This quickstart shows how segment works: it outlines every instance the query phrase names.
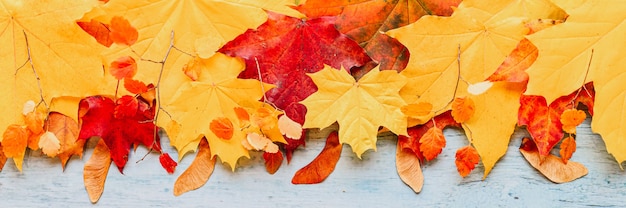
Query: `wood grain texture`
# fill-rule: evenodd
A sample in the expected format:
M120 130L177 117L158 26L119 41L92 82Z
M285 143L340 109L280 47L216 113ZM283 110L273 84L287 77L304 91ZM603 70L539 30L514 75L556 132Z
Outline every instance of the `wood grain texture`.
M190 164L194 157L188 154L181 162L173 175L169 175L160 167L157 154L151 154L143 161L136 163L147 152L143 147L132 153L123 176L117 171L109 171L103 195L96 206L111 207L292 207L298 206L367 207L382 206L403 207L548 207L613 206L620 207L626 205L626 173L620 170L614 159L607 153L603 142L599 136L590 132L589 118L578 129L578 149L571 159L585 165L590 170L588 175L571 183L557 184L550 182L524 160L518 150L524 131L519 129L512 138L507 153L498 163L485 181L481 180L484 169L481 163L467 178L461 178L456 171L454 157L456 149L468 144L465 138L457 129L443 131L448 142L439 158L423 165L424 185L421 194L416 194L400 180L395 167L395 138L379 138L378 143L378 152L367 151L360 161L346 144L336 169L323 183L315 185L292 185L290 181L294 173L313 159L325 145L322 139L309 139L306 148L297 150L290 165L284 164L273 176L266 173L261 154L252 154L252 158L241 160L241 165L232 173L228 167L218 163L215 171L205 186L177 197L173 195L173 185L176 179ZM29 152L24 161L24 171L20 174L11 160L0 174L0 207L82 207L91 206L83 184L82 169L94 148L86 150L84 159L72 158L63 173L59 160L43 157L39 151ZM166 150L175 158L175 151L167 145ZM162 144L170 142L165 139ZM319 138L326 135L315 135Z

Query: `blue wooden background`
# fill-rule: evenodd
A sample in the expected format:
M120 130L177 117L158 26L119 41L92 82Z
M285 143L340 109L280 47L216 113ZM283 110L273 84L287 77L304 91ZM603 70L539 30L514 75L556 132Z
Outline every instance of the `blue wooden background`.
M524 160L518 150L522 137L526 135L524 130L518 129L511 139L507 153L496 166L486 180L482 180L482 163L466 178L461 178L456 172L454 157L456 149L468 144L460 130L448 129L444 131L448 142L439 158L422 166L425 179L422 193L416 194L398 178L395 167L395 138L379 138L377 152L368 151L360 161L346 145L334 173L321 184L313 185L294 185L290 183L293 174L313 159L323 147L324 139L309 138L306 148L297 150L290 165L284 164L275 175L269 175L265 170L261 154L252 154L252 158L242 160L235 172L231 172L229 167L219 164L206 185L197 190L175 197L172 188L175 180L189 165L195 156L188 154L180 163L174 175L169 175L161 168L156 154L151 154L143 161L136 163L147 151L140 147L136 153L132 153L123 176L114 166L110 169L103 195L97 204L91 205L83 185L82 171L84 163L92 153L93 147L87 149L83 158L73 157L63 173L59 161L42 156L40 151L29 151L25 159L23 173L18 172L11 159L0 174L0 207L87 207L91 206L108 207L288 207L312 206L353 207L363 206L424 207L576 207L584 206L626 207L626 174L606 151L604 144L599 135L590 132L589 118L578 129L578 149L572 159L585 165L589 170L589 174L578 180L564 184L555 184L547 180ZM165 139L163 143L166 151L176 158L176 154Z

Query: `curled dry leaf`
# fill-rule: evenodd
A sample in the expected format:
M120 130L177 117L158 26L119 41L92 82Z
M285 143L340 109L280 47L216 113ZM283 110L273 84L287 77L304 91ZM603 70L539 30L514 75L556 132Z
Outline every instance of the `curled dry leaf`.
M210 124L210 129L217 137L225 140L229 140L232 138L233 134L233 125L231 121L228 118L224 117L219 117L214 119L213 119Z
M470 97L459 97L454 99L452 103L452 107L451 114L455 121L459 123L462 123L467 121L471 118L475 111L475 105L473 101Z
M50 132L51 131L46 131L46 132L42 134L39 140L38 145L42 150L43 153L50 157L54 157L59 153L61 145L59 140L54 133Z
M561 116L560 120L562 124L562 130L566 132L571 134L575 134L576 132L576 127L582 123L585 120L586 116L585 112L581 110L573 109L566 109L561 115Z
M459 173L462 177L466 177L475 167L475 165L479 163L480 157L476 149L470 145L464 147L462 147L457 150L455 158L455 163L457 167L457 169Z
M401 147L403 146L399 144L397 145L396 160L396 167L398 174L403 182L413 189L414 193L420 193L424 183L424 177L421 169L420 162L419 158L409 149L405 149Z
M85 163L84 170L84 184L90 199L91 203L96 203L99 199L103 192L107 174L111 164L111 159L109 149L106 145L103 139L100 139L93 152L89 160Z
M79 128L78 123L71 118L62 114L55 112L51 112L49 116L47 121L45 122L46 126L44 128L53 133L57 137L60 142L60 148L59 152L57 156L61 161L63 169L64 169L69 159L72 155L77 155L82 157L85 140L77 140L79 132Z
M587 174L588 170L581 164L577 162L570 161L566 164L563 163L560 158L553 155L549 155L542 161L540 160L540 156L534 143L528 138L524 138L521 146L519 150L527 161L536 169L540 172L547 178L551 181L555 183L563 183L570 182L579 178Z
M130 25L129 21L124 18L119 16L116 16L111 19L110 28L109 26L110 32L110 39L115 43L130 46L136 42L138 38L138 31L134 27Z
M316 158L307 165L296 172L292 180L292 184L315 184L320 183L323 181L333 172L341 154L342 146L339 142L338 132L334 131L328 137L324 148Z
M572 156L573 154L576 150L576 140L571 136L566 137L561 143L559 152L563 163L567 164L569 160Z
M97 42L107 47L109 47L113 44L113 40L111 40L110 35L109 25L103 23L93 19L92 20L88 22L84 21L78 21L77 24L86 32L97 40Z
M427 132L419 139L420 146L420 150L425 158L425 159L430 160L435 159L441 152L443 148L447 144L445 138L441 129L435 126L427 130Z
M114 109L114 117L118 119L127 118L132 118L136 114L139 107L139 102L134 96L126 95L125 95L121 97L122 98L116 100L116 105Z
M135 60L135 59L130 56L124 56L118 58L110 64L110 72L112 76L119 80L126 78L133 78L137 72L137 64Z
M286 115L282 115L278 120L278 127L281 133L282 134L291 139L298 140L301 138L302 134L302 125L296 122L291 119Z
M168 153L164 153L160 155L159 158L160 163L165 170L170 174L173 174L177 165L177 163L172 159Z
M177 179L174 185L174 195L178 196L189 191L194 190L202 186L207 182L213 171L215 166L216 159L211 157L211 154L208 142L204 138L199 142L198 152L195 159L191 164Z
M2 139L3 151L4 155L8 158L13 158L16 166L21 173L22 169L22 164L26 149L28 140L28 130L19 125L12 124L4 131Z

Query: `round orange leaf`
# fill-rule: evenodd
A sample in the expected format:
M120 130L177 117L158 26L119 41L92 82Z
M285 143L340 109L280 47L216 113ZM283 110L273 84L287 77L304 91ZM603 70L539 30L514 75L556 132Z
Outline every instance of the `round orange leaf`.
M233 125L231 121L227 118L225 117L219 117L215 119L210 123L210 130L218 137L225 140L229 140L232 138L233 134Z

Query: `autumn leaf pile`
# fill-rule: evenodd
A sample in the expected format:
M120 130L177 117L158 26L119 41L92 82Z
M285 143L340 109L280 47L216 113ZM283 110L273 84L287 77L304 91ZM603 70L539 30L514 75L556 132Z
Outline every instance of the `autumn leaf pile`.
M122 173L132 149L142 145L159 155L159 161L169 174L177 173L175 160L161 150L161 136L167 135L180 160L188 153L196 152L194 161L178 177L173 189L175 196L199 188L208 181L218 158L234 171L240 158L249 157L252 150L262 152L267 171L272 174L279 170L284 158L289 162L298 148L304 148L308 132L316 129L333 128L321 153L308 165L299 170L292 179L293 184L321 183L333 171L345 143L360 158L370 150L375 150L379 134L397 134L396 166L400 178L417 193L421 191L424 178L420 168L431 163L447 143L443 131L447 127L461 129L468 139L467 146L457 149L455 162L460 176L465 177L481 162L486 177L506 151L515 128L525 128L531 137L523 139L520 151L531 165L555 183L569 182L585 175L588 171L582 164L569 160L576 149L576 132L576 127L590 116L593 131L600 134L618 164L626 160L626 112L623 108L626 98L626 63L621 50L625 45L623 1L509 0L486 1L474 0L391 0L326 1L256 0L196 1L52 0L44 3L28 1L2 1L0 41L4 43L0 51L0 80L5 85L0 90L0 130L0 169L10 157L20 172L26 151L41 150L46 156L59 158L63 167L75 155L81 157L88 139L98 144L84 167L85 186L91 202L96 202L103 192L106 176L112 162Z

